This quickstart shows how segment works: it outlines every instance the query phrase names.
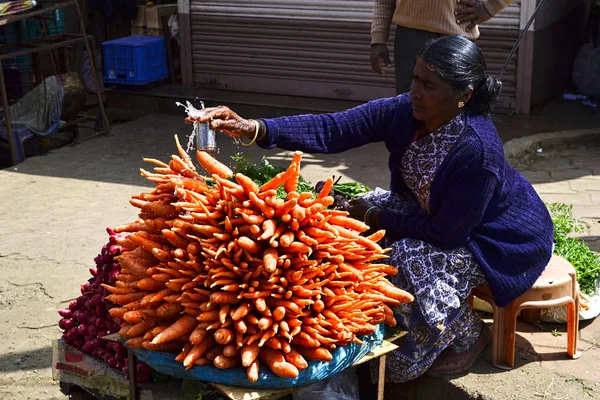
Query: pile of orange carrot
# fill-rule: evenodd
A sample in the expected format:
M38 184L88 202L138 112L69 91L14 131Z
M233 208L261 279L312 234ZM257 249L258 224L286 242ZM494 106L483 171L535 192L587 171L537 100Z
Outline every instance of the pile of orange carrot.
M128 250L117 258L122 268L115 286L103 285L111 294L106 299L121 306L110 309L110 314L121 323L121 335L127 339L126 345L132 348L174 352L186 368L213 363L218 368L245 367L250 381L258 381L259 365L264 364L280 377L297 378L300 369L307 368L307 360L331 361L334 348L353 342L361 343L359 336L371 334L379 323L396 324L390 307L412 301L413 296L391 285L385 276L397 274L397 268L378 262L387 256L377 242L385 236L383 230L366 237L360 234L370 229L367 225L349 217L346 212L326 208L334 202L329 193L334 182L330 177L318 195L297 192L302 152L295 152L290 166L261 187L242 174L237 174L207 153L197 151L197 160L215 182L210 187L175 137L179 155L173 155L168 164L154 159L144 159L155 165L154 172L142 171L142 175L157 185L153 190L133 197L130 202L141 210L138 221L115 228L122 234L117 243ZM287 198L277 198L276 191L283 184Z

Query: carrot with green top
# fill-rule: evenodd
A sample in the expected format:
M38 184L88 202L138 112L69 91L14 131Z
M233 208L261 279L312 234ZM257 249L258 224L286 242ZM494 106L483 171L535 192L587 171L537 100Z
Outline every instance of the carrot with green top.
M288 180L293 178L296 173L297 175L297 166L292 163L285 171L281 172L276 175L268 182L264 184L260 187L260 192L265 192L269 190L276 189L280 186L285 184Z

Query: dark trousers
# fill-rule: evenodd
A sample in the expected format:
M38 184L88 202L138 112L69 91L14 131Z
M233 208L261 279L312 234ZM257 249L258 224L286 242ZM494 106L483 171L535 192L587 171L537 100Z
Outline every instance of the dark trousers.
M413 71L417 57L428 42L441 36L441 34L415 29L398 26L396 30L394 45L394 57L395 75L396 93L399 94L408 92L413 78Z

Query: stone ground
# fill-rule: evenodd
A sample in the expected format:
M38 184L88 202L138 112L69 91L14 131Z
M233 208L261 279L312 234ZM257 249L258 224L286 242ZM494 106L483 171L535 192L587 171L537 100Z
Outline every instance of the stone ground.
M63 399L56 382L51 380L51 341L60 335L57 310L79 295L79 286L89 278L88 268L108 237L103 228L135 220L137 211L127 203L130 196L150 187L139 174L143 156L165 160L176 151L172 135L177 134L182 140L191 131L181 118L167 115L148 115L136 121L116 126L112 136L91 138L76 145L63 147L42 156L28 158L24 163L0 171L0 336L4 342L0 349L0 399ZM469 375L451 380L435 380L424 378L404 387L390 387L389 398L567 399L600 398L600 373L596 367L600 340L600 322L582 323L580 347L584 355L577 360L567 360L565 350L566 334L555 336L564 331L564 325L543 324L539 326L521 324L518 339L517 368L508 372L495 369L489 365L489 350L478 362ZM540 153L535 160L520 167L545 200L574 204L575 215L586 221L587 229L583 236L596 250L600 250L600 136L582 146ZM387 187L388 179L385 147L375 144L341 154L306 156L302 173L308 180L317 181L331 174L342 175L343 179L361 181L372 187ZM234 144L228 137L219 137L220 159L227 160L230 155L243 150L255 161L266 155L274 164L287 165L290 153L277 150L264 151L256 147L244 148Z

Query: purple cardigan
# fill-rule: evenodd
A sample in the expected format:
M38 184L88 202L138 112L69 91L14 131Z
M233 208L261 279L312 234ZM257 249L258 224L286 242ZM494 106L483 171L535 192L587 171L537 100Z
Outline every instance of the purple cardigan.
M450 249L465 246L471 250L481 265L498 306L504 306L529 289L545 268L552 254L553 236L553 225L547 209L529 182L505 161L502 143L491 120L482 116L468 115L466 127L438 170L430 191L431 215L405 215L383 209L379 215L380 226L396 237L407 237L425 241L441 248ZM337 153L373 142L384 142L390 153L391 190L398 193L410 193L400 174L400 162L419 125L412 115L411 101L408 95L404 94L393 98L375 100L343 112L318 115L304 115L263 120L267 126L267 136L258 144L264 148L278 148L315 153Z

